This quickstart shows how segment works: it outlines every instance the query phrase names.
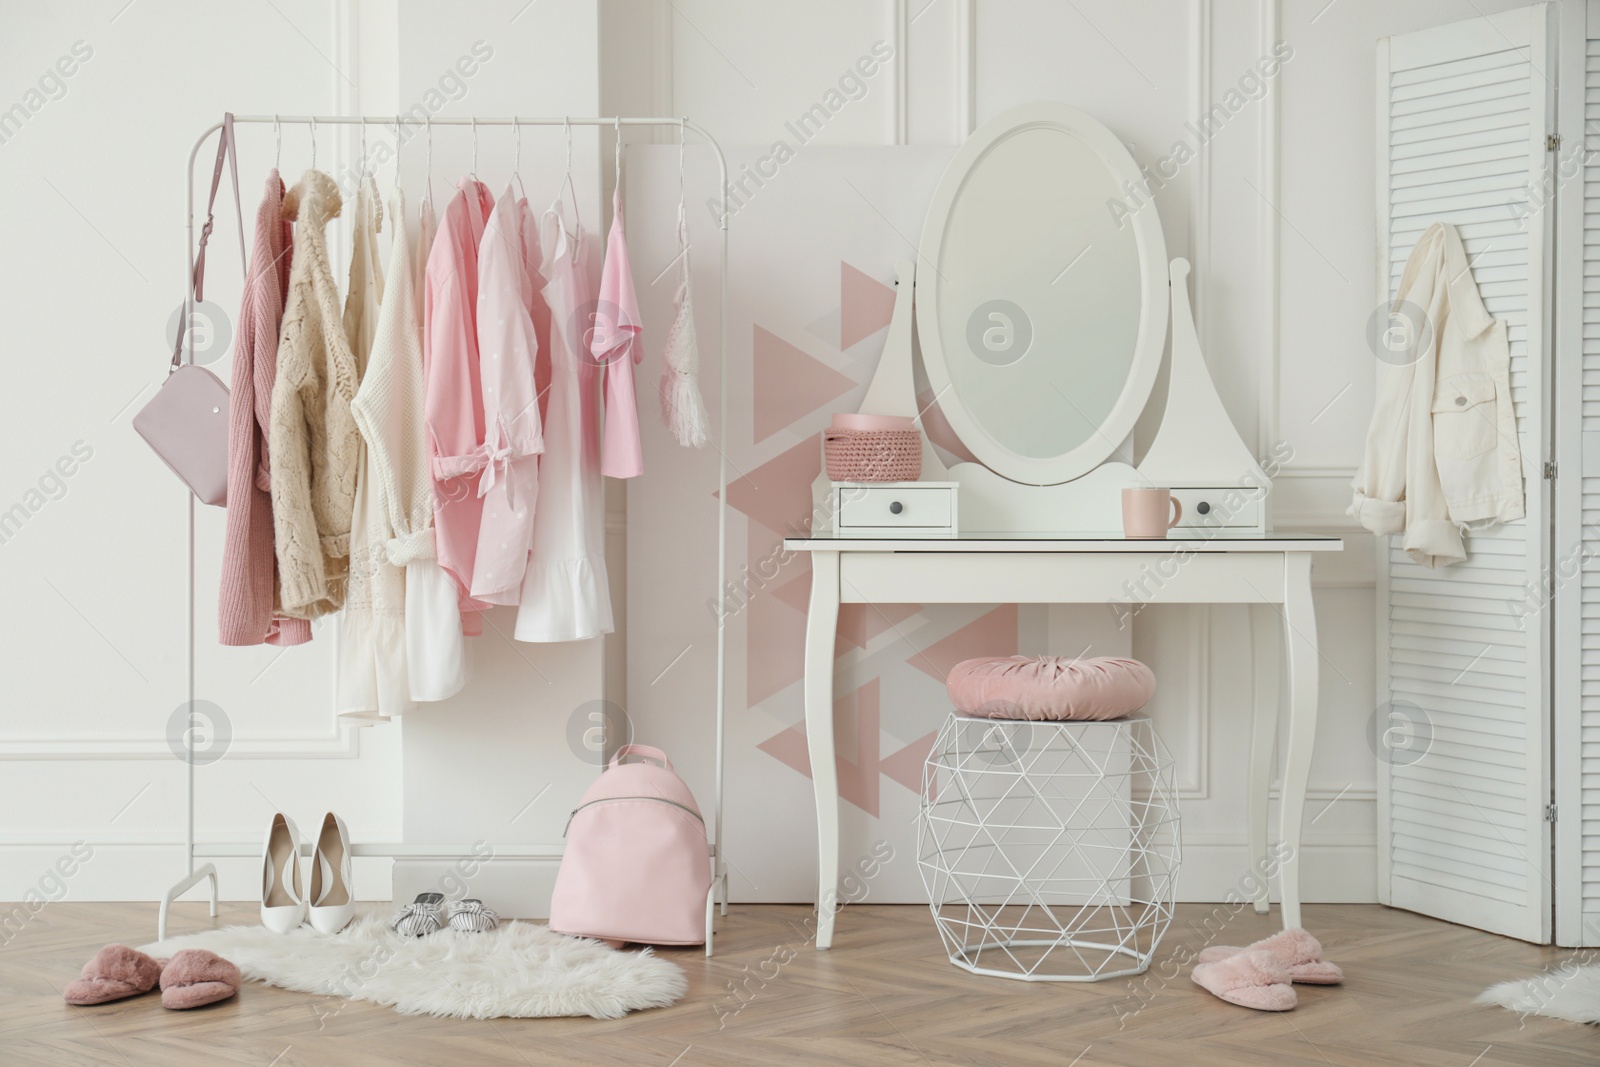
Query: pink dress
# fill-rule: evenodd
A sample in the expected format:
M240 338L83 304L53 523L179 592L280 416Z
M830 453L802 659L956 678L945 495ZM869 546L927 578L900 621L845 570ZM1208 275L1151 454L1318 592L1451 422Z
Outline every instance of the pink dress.
M544 297L549 308L551 381L544 429L545 451L540 463L539 505L535 511L532 555L523 582L514 637L525 642L560 642L586 639L613 631L613 622L604 552L603 487L601 483L597 367L580 355L584 332L579 326L589 300L589 285L581 263L581 234L568 233L561 218L562 205L559 201L542 217Z
M526 200L517 200L509 184L490 216L479 251L479 283L477 301L478 342L485 422L484 463L477 490L484 503L471 585L471 596L490 604L517 604L531 549L540 453L545 449L535 381L535 361L539 348L531 312L538 261L528 259L538 251Z
M600 292L588 345L589 353L596 365L605 367L605 416L601 471L606 477L631 478L642 474L642 450L633 367L642 359L643 349L637 338L642 329L626 243L619 190L614 192L613 215L602 273Z
M478 252L494 199L481 182L466 178L446 208L428 256L425 297L425 410L435 494L435 530L438 563L449 573L460 594L463 631L471 635L483 632L480 614L487 605L469 597L483 506L475 473L483 468L484 416L477 347L476 310L478 283Z

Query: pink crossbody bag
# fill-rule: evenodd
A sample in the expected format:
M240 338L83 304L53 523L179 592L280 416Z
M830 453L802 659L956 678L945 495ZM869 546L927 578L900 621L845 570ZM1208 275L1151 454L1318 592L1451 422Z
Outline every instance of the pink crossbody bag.
M229 391L219 377L193 362L193 348L191 343L188 362L183 359L184 340L191 336L193 307L202 301L206 247L213 228L215 199L219 189L225 159L230 167L239 225L241 264L245 262L245 243L237 171L232 113L227 113L221 131L205 221L201 234L183 314L167 377L155 397L135 415L132 427L204 504L226 506L230 408Z
M550 929L561 933L614 941L672 945L703 944L710 915L711 865L707 829L692 794L661 750L639 745L625 745L614 755L605 771L586 791L568 823L565 848L550 905ZM656 762L622 763L628 755Z

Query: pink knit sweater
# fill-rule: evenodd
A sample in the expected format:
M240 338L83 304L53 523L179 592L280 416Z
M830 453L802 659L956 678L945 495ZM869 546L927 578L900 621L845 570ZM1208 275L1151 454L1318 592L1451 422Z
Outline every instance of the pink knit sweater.
M280 328L285 303L292 252L292 226L281 214L285 188L276 169L268 175L265 195L258 210L252 254L244 286L233 355L228 476L228 500L219 605L219 639L223 645L298 645L311 639L310 621L285 617L278 613L277 574L269 474L268 428Z

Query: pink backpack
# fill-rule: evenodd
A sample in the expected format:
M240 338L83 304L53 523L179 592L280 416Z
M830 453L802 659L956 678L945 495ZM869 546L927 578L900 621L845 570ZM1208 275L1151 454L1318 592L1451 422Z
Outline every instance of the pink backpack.
M587 789L568 822L565 848L550 905L549 929L561 933L614 941L670 945L704 944L710 915L711 865L707 829L692 794L661 750L639 745L625 745L618 750L601 776ZM629 754L660 762L623 764Z

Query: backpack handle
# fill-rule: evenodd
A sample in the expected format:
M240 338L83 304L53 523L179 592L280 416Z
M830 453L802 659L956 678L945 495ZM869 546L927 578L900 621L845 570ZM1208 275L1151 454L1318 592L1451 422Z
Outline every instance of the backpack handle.
M625 756L634 755L658 761L668 770L674 770L671 762L661 750L648 746L636 744L627 744L620 747L610 760L609 767L618 767Z

